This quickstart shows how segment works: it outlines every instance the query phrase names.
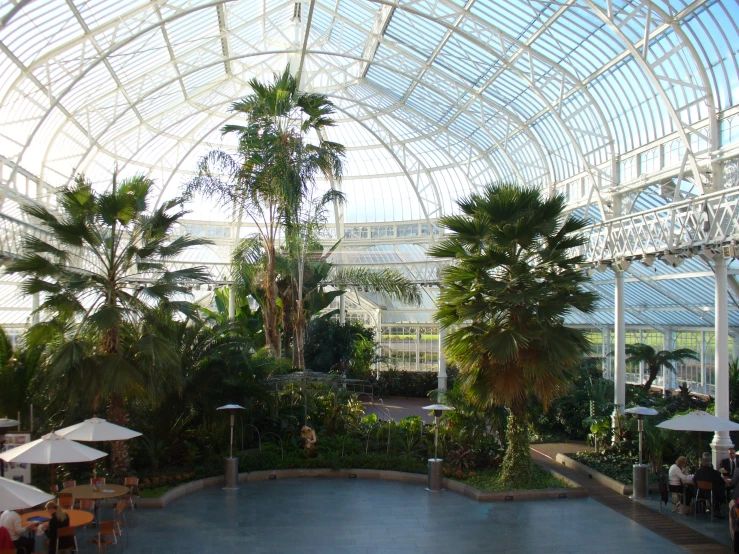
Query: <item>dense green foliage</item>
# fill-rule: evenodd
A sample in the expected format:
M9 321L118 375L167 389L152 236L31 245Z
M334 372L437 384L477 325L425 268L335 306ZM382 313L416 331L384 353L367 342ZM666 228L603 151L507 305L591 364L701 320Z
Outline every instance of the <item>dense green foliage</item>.
M365 379L369 377L373 369L376 348L373 331L357 323L349 323L342 325L330 319L324 318L315 318L308 325L305 347L305 355L306 367L314 371L341 373L353 378Z

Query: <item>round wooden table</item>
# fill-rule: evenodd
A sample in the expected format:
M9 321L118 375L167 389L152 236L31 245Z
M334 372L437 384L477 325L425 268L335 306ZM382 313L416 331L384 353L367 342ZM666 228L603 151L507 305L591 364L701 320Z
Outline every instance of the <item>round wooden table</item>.
M70 527L78 527L90 524L93 520L93 513L84 510L66 509L65 512L68 516L70 521ZM29 518L34 517L43 517L50 518L49 513L45 510L39 510L25 513L21 517L21 522L23 526L27 526Z
M66 488L60 491L61 495L67 493L72 494L75 500L85 499L100 500L120 497L129 493L129 487L113 484L105 484L100 486L100 490L95 492L92 485L82 485Z

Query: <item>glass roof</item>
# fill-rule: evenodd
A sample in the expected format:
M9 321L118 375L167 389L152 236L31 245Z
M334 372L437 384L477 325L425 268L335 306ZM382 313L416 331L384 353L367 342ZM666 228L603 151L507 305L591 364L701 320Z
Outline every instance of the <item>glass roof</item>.
M336 123L327 138L346 144L348 154L341 187L348 199L341 222L330 218L337 237L352 232L342 226L425 223L427 239L437 217L454 212L456 200L492 180L510 180L566 194L571 209L596 222L712 192L725 164L739 155L739 0L574 0L566 2L537 0L8 0L0 0L0 199L4 216L19 217L17 203L25 195L45 199L79 171L106 187L115 168L124 176L141 172L157 180L161 198L175 197L202 155L214 147L234 148L233 137L222 137L220 127L233 120L229 105L250 92L247 82L254 77L268 79L289 64L304 90L326 93L336 105ZM392 247L356 252L347 246L342 254L358 263L424 265L418 244L400 248L400 225L389 236L373 227L367 238L391 236ZM199 224L231 222L231 212L197 200L190 217ZM707 277L658 281L677 299L686 292L678 283L711 287ZM227 245L190 255L208 263L227 263ZM660 293L634 279L632 305L648 305L641 297ZM706 323L691 308L675 317L688 326ZM700 293L695 296L695 306L711 304ZM612 285L597 283L593 285L608 296Z

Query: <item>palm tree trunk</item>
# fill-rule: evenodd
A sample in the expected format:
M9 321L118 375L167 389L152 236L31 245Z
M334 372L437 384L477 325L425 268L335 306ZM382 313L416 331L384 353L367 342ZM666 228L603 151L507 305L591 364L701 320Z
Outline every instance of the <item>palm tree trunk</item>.
M524 409L516 412L511 410L508 416L506 435L508 446L503 462L503 478L505 483L517 487L525 486L528 480L532 462L529 447L528 424Z
M277 325L277 290L275 266L275 249L273 244L265 243L265 250L267 253L266 268L264 284L265 296L264 324L266 345L272 356L279 357L280 353L280 340Z
M659 368L658 366L648 365L649 376L646 382L644 383L643 388L646 391L650 391L653 383L656 379L658 375Z
M111 468L115 474L120 476L127 475L130 463L130 458L126 441L111 441ZM121 396L116 394L110 396L107 412L107 417L110 422L121 426L126 427L128 423L128 414L125 407L125 399Z

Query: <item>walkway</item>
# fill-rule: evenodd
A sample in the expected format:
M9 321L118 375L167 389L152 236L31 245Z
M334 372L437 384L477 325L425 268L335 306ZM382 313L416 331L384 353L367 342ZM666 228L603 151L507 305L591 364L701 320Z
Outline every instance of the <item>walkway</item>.
M229 554L239 552L259 553L348 554L520 553L542 554L625 553L665 554L684 551L665 539L591 499L576 499L516 502L481 503L451 492L429 493L420 485L392 482L349 479L279 479L245 484L236 492L215 488L203 490L175 501L164 509L140 510L132 530L129 552L140 554Z
M578 450L578 443L552 443L548 444L535 444L531 447L533 459L541 464L552 468L586 488L589 494L590 498L609 508L615 512L648 529L690 552L698 554L731 553L731 549L711 538L673 519L667 515L659 512L614 491L588 478L557 463L555 457L557 453L570 453ZM728 523L724 522L727 537L729 532Z

